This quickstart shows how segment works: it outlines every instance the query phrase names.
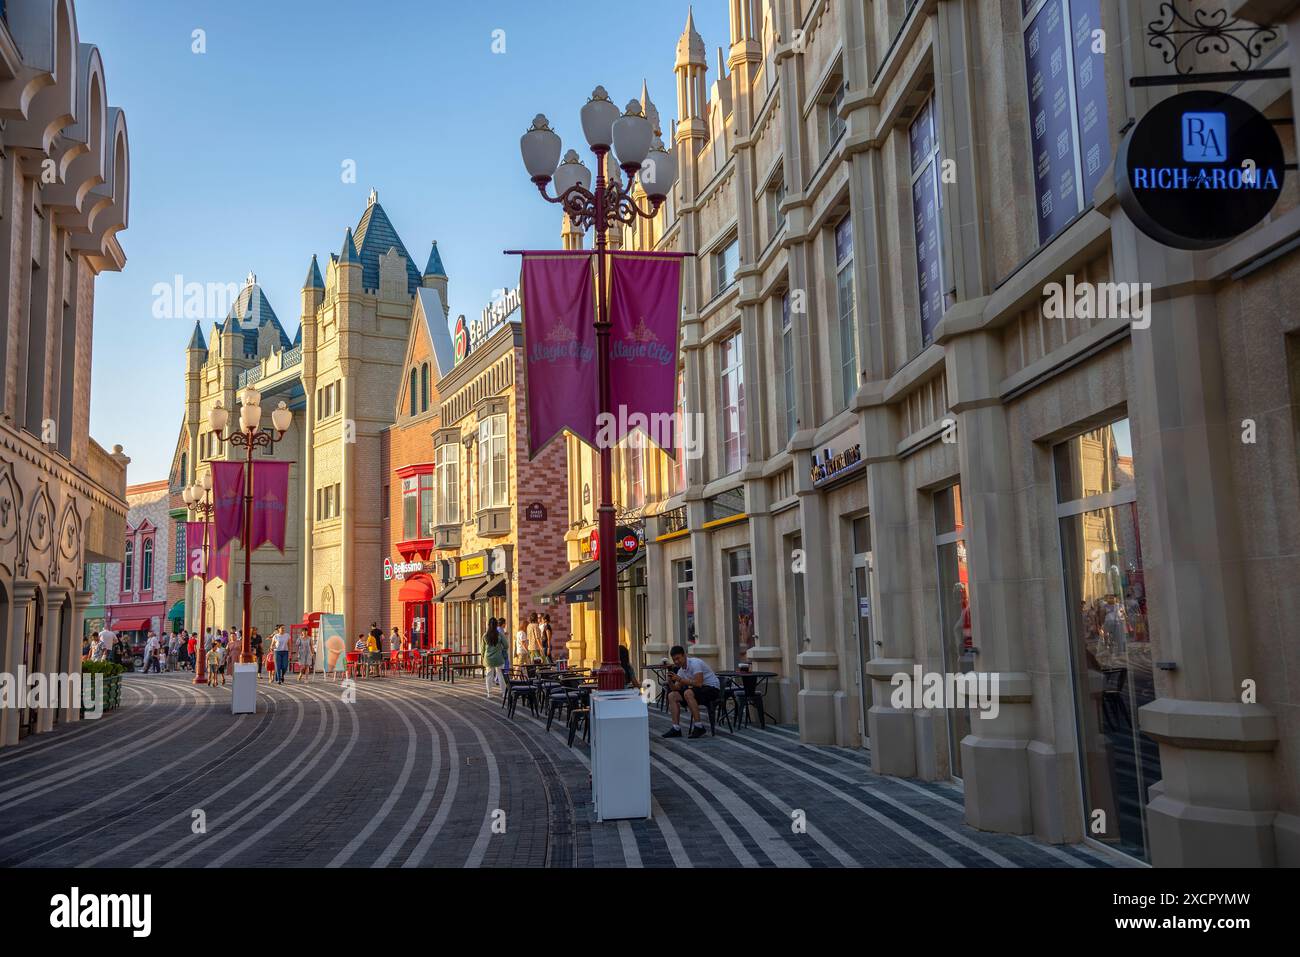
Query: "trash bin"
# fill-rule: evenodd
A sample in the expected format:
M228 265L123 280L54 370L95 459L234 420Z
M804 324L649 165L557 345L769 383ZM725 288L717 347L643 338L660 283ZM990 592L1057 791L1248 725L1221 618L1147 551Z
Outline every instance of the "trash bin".
M595 692L591 695L591 764L593 799L597 820L644 819L651 817L651 801L648 709L638 689L621 691Z

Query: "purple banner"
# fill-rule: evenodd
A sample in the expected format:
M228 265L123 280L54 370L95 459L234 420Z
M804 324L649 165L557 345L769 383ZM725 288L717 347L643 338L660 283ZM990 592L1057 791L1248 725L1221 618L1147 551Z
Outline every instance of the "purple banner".
M593 446L596 440L598 397L592 256L539 253L525 253L523 259L521 277L530 459L566 428Z
M285 544L290 462L259 462L253 466L253 489L251 546L254 550L265 543L273 544L283 555Z
M681 274L681 258L612 253L611 258L610 319L611 323L610 356L611 400L615 443L638 428L672 454L677 440L676 428L666 429L653 425L676 413Z
M234 462L212 462L213 473L214 537L209 546L217 552L232 540L240 538L243 532L244 502L244 463Z
M187 554L186 577L203 577L205 573L205 542L203 536L207 523L190 521L185 523L185 530Z
M228 584L231 582L230 575L232 543L228 541L225 546L218 550L213 557L213 562L210 576L210 580L220 580Z

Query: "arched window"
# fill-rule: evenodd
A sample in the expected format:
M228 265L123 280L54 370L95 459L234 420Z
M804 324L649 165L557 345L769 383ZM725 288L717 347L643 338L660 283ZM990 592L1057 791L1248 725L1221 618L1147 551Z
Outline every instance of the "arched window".
M125 547L125 554L122 567L121 590L124 592L129 592L133 589L134 575L134 543L131 541L127 541Z
M415 416L418 412L417 403L418 399L417 392L417 372L413 367L410 372L409 391L409 408L411 416Z
M151 591L153 587L153 539L147 539L143 545L142 563L141 586L141 591Z
M320 612L327 614L332 614L334 610L334 594L331 586L326 586L322 591Z
M421 369L421 411L427 411L429 404L429 366L426 362Z

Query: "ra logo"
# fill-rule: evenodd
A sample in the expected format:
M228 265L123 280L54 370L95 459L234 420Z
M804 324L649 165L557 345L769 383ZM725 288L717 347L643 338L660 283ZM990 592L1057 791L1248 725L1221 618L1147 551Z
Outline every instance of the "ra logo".
M1221 112L1186 112L1182 117L1183 161L1187 163L1222 163L1227 161L1226 123L1226 114Z

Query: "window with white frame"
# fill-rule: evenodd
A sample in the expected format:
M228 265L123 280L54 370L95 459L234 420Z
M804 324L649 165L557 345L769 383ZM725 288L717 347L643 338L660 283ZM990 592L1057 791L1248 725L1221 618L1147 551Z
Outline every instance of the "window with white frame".
M852 223L852 216L846 216L835 228L834 235L839 338L840 346L840 364L841 406L848 406L857 390L856 301L853 262L854 253Z
M444 526L460 524L460 445L454 441L438 446L435 453L435 461L438 480L438 524Z
M769 243L779 233L786 221L786 217L781 207L786 195L786 190L783 169L779 169L770 183L765 193Z
M153 591L153 565L154 551L153 538L148 538L143 544L142 557L141 590L146 592Z
M507 466L507 414L494 414L486 417L479 423L478 453L479 457L479 509L503 508L509 506L509 496Z
M726 245L713 254L714 276L714 296L720 295L735 282L735 274L739 265L739 245L738 238L733 238Z
M941 197L939 171L941 165L936 104L932 94L909 127L909 143L911 162L911 179L918 278L922 347L927 347L932 343L934 329L942 317L945 305L940 228Z
M645 480L645 439L639 431L628 436L624 450L624 462L627 478L627 497L626 506L630 508L639 508L645 504L646 497Z
M125 545L125 549L124 560L122 566L121 591L125 592L129 592L133 590L134 578L134 542L128 540Z
M840 113L843 107L845 96L845 86L842 80L838 80L826 106L826 125L827 135L825 152L829 153L829 151L844 134L846 130L846 124Z
M728 474L741 470L747 455L747 446L745 424L745 400L743 366L743 335L739 331L722 341L720 356L720 373L723 446L723 473Z

